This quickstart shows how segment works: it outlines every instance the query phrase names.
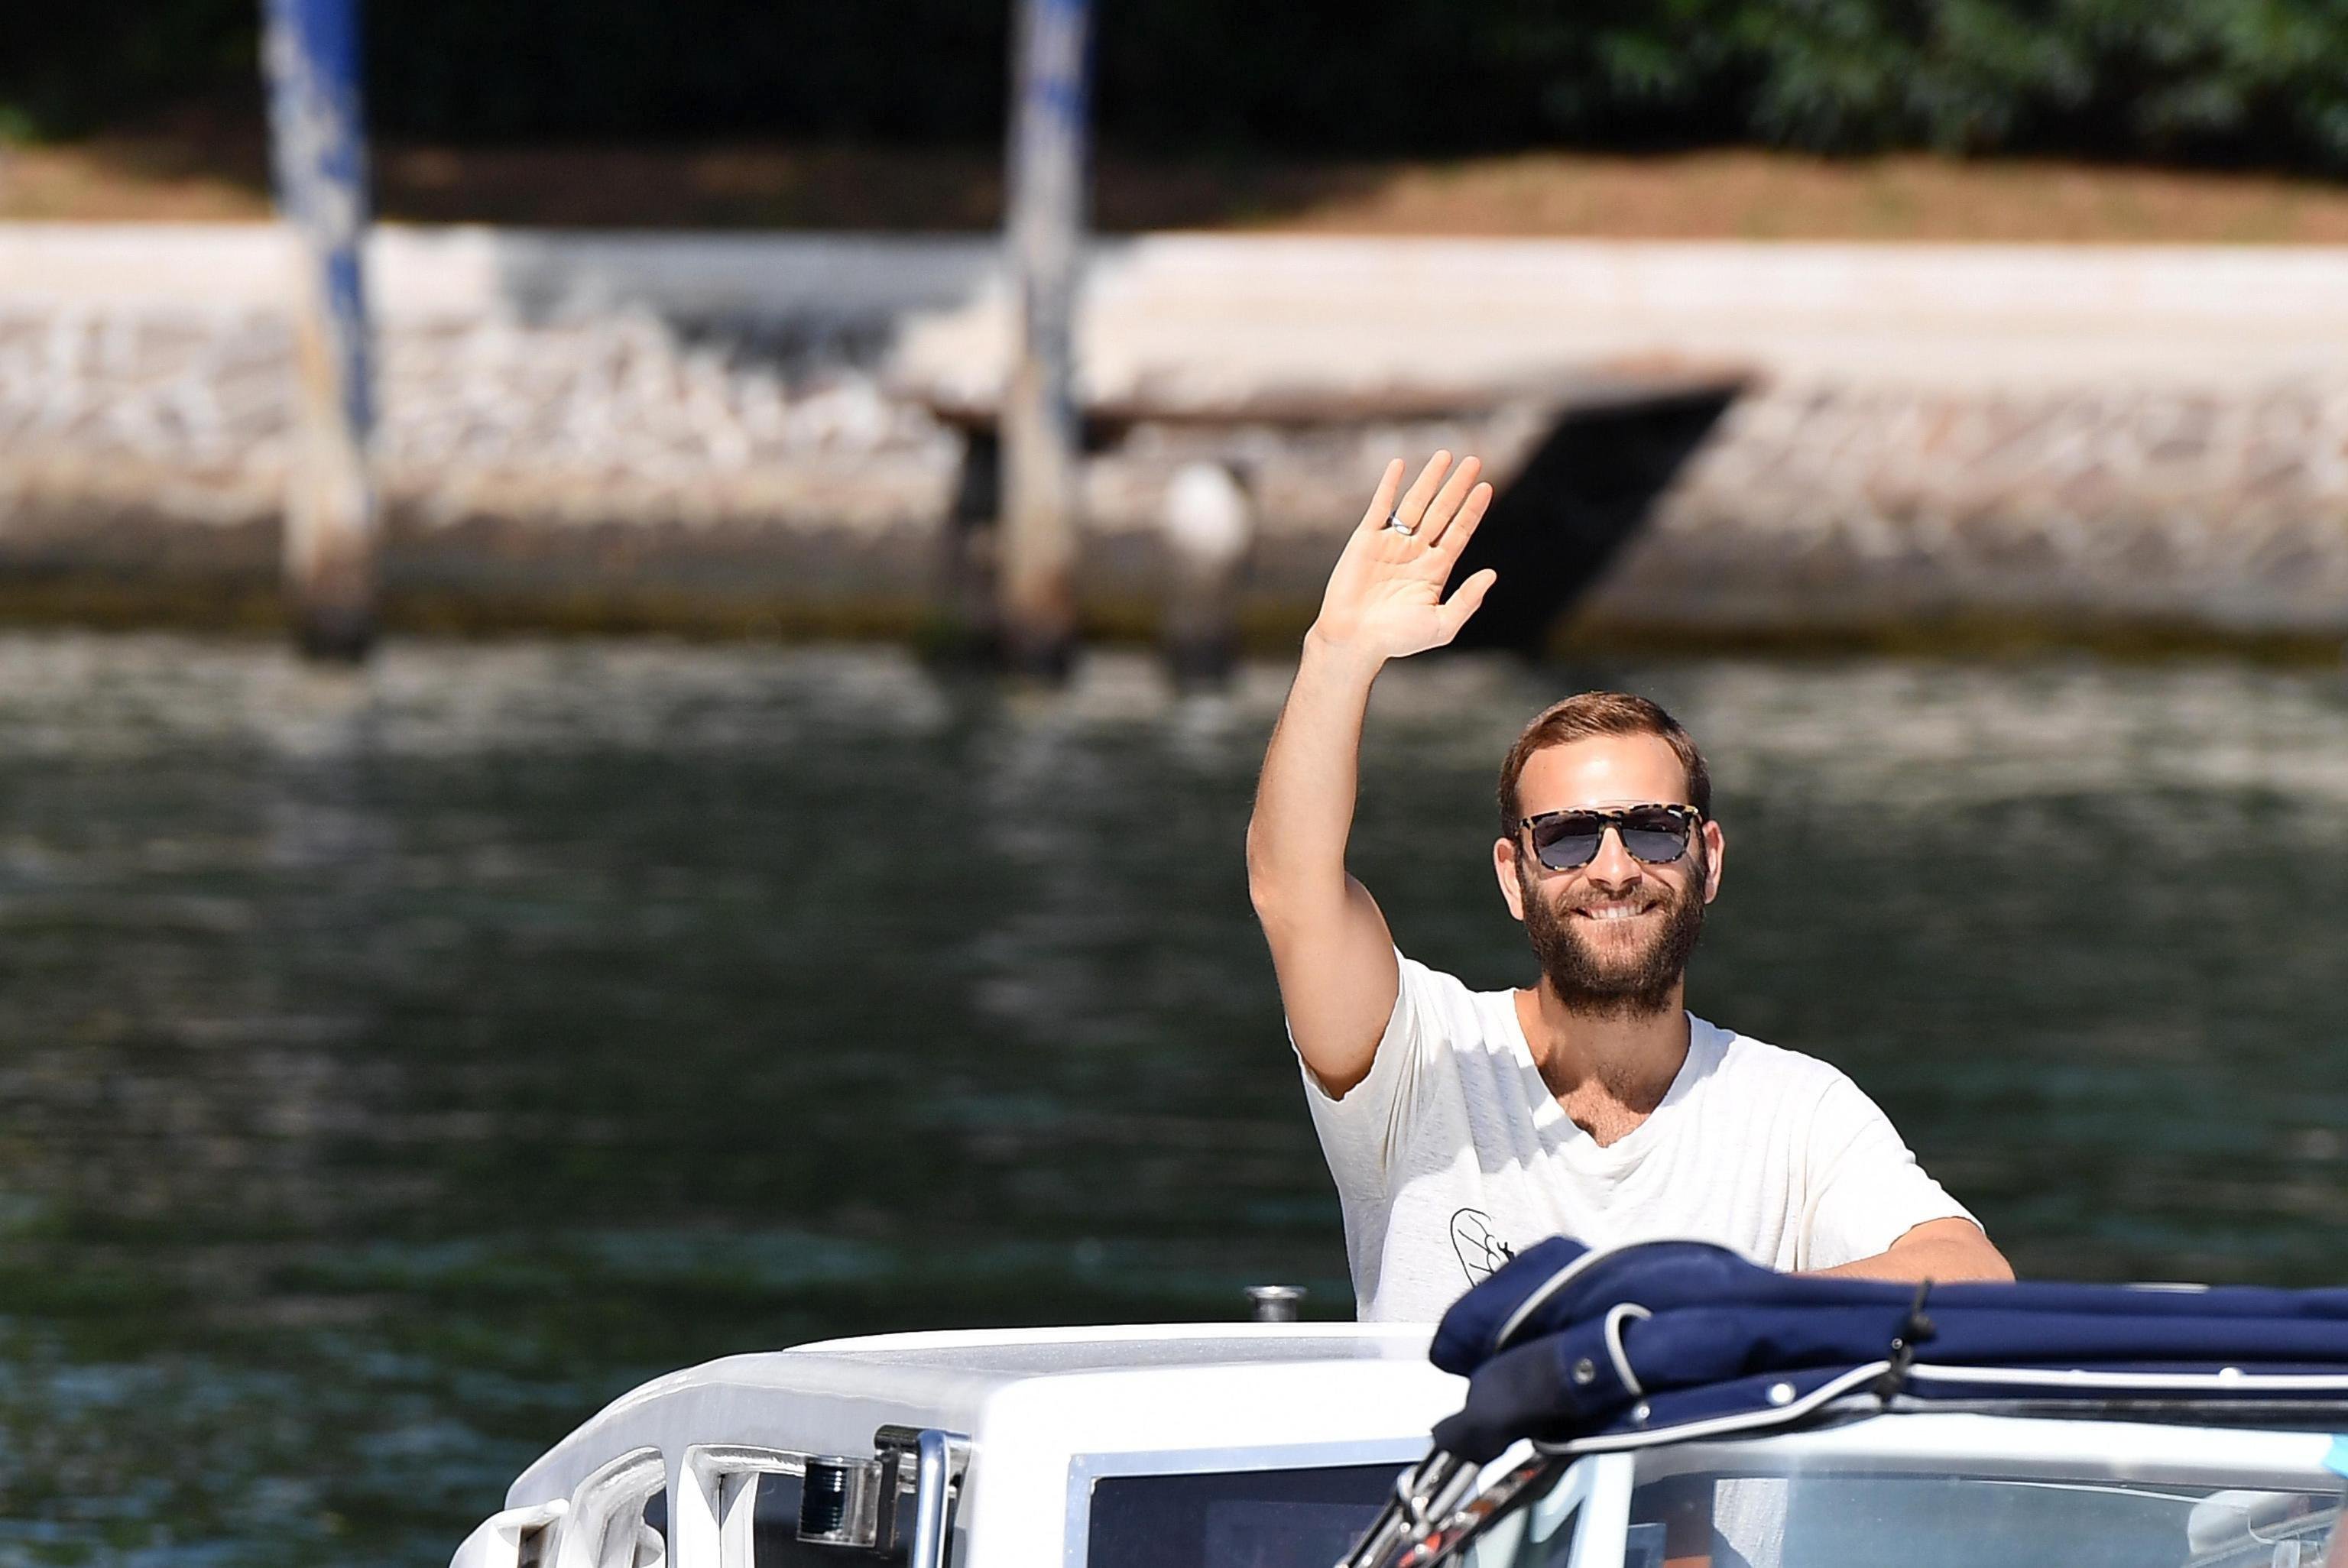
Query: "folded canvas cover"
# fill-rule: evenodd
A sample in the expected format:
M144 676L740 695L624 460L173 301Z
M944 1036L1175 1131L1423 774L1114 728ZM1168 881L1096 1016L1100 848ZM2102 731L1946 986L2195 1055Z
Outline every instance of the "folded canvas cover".
M1430 1352L1437 1366L1471 1379L1466 1407L1436 1428L1437 1447L1480 1464L1522 1438L1565 1451L1592 1451L1787 1425L1837 1399L1871 1394L1886 1401L1988 1400L2091 1404L2348 1399L2348 1290L1972 1283L1934 1286L1776 1274L1709 1243L1657 1241L1597 1252L1560 1236L1529 1249L1457 1301L1442 1320Z

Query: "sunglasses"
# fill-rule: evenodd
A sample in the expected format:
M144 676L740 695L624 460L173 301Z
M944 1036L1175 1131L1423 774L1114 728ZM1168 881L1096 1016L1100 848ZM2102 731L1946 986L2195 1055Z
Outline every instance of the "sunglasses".
M1529 832L1534 855L1541 866L1555 872L1576 869L1590 864L1599 853L1606 831L1611 825L1620 835L1624 850L1643 864L1666 865L1683 858L1703 817L1694 807L1676 804L1644 804L1622 808L1554 811L1521 819L1519 826Z

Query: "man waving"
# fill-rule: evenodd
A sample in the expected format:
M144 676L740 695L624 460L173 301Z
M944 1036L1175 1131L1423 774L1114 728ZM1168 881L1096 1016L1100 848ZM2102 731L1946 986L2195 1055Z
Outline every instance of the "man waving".
M1247 842L1251 891L1269 943L1317 1130L1340 1192L1355 1296L1364 1318L1427 1321L1518 1248L1558 1233L1595 1245L1671 1237L1715 1241L1766 1266L1900 1279L2005 1279L2012 1271L1972 1217L1921 1169L1884 1114L1836 1068L1706 1023L1684 1010L1684 969L1721 879L1725 844L1701 753L1684 730L1651 702L1622 693L1585 692L1536 715L1502 761L1493 866L1502 900L1525 928L1541 973L1531 988L1482 993L1398 954L1379 906L1345 868L1362 731L1372 685L1385 662L1448 643L1481 603L1495 574L1478 571L1445 600L1443 587L1491 498L1476 463L1438 452L1408 487L1394 462L1334 569L1267 755Z

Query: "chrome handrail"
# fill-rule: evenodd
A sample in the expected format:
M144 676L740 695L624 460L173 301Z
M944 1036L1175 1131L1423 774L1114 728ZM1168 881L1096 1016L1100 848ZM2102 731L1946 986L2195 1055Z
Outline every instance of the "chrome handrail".
M1531 1500L1570 1463L1563 1457L1536 1454L1479 1490L1478 1466L1439 1449L1397 1478L1395 1495L1336 1568L1436 1568L1456 1558L1494 1525Z
M950 1543L953 1506L968 1465L971 1445L967 1435L938 1430L886 1425L875 1431L875 1449L883 1458L883 1474L901 1478L901 1463L909 1453L913 1461L913 1526L906 1543L906 1568L946 1568ZM891 1481L884 1507L889 1516L880 1530L883 1551L896 1542L894 1517L900 1480Z
M1450 1512L1466 1488L1472 1486L1476 1470L1462 1458L1438 1449L1397 1475L1394 1496L1337 1568L1379 1568L1422 1534L1432 1521Z
M948 1540L948 1492L963 1467L954 1451L958 1445L966 1458L967 1440L932 1429L922 1430L916 1440L916 1486L914 1531L910 1543L908 1568L945 1568Z

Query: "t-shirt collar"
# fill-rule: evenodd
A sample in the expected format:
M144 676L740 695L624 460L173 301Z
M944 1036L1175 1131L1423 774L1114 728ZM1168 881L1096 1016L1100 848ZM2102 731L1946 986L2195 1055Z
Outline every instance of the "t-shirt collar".
M1654 1129L1677 1112L1724 1055L1728 1033L1688 1012L1689 1049L1663 1097L1639 1126L1612 1144L1601 1146L1567 1113L1542 1080L1519 1021L1512 992L1498 992L1505 1016L1505 1039L1510 1043L1519 1065L1539 1090L1534 1104L1535 1130L1563 1157L1591 1171L1621 1173L1636 1164L1661 1135Z

